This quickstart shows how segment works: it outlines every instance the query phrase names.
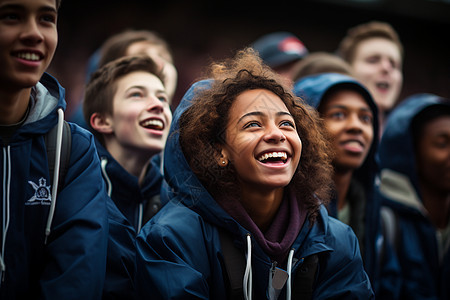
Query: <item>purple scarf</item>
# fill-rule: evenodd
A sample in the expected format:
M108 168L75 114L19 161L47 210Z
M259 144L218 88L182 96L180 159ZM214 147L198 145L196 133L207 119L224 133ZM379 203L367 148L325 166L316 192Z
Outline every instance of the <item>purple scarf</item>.
M292 193L289 193L289 197L284 196L277 213L267 231L263 233L250 217L240 202L235 198L218 199L218 202L226 212L245 228L250 231L262 249L272 260L276 261L280 264L285 261L292 245L299 233L306 218L307 212Z

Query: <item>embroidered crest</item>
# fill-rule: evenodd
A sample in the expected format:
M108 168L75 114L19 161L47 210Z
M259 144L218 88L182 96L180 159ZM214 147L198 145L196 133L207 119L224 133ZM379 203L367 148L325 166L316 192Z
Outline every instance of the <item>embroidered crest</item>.
M29 199L25 204L26 205L50 205L51 203L51 199L50 184L48 187L46 184L46 179L45 179L41 177L39 180L39 185L31 181L27 182L32 186L35 191L35 192L34 196Z

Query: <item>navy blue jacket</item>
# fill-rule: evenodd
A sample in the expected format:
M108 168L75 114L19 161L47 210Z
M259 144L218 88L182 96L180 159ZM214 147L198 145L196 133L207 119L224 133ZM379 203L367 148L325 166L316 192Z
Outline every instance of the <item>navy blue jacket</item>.
M96 140L97 149L100 156L102 172L110 198L107 204L109 225L109 232L107 262L107 266L104 290L102 299L133 299L135 291L134 281L135 271L135 238L143 223L144 212L144 208L150 198L155 196L159 196L162 182L162 175L159 168L159 156L151 161L142 185L139 185L137 177L130 174L120 165L100 143Z
M102 299L133 299L135 291L134 281L135 271L135 242L136 232L123 215L112 200L108 197L107 202L107 206L109 230L105 282L102 295Z
M102 173L107 187L108 193L118 208L132 226L136 232L139 232L144 222L144 210L149 200L154 197L159 197L163 180L160 167L158 164L160 160L159 155L154 157L150 162L145 177L140 185L138 181L138 178L125 170L96 139L97 150L101 160L102 168Z
M46 73L36 87L36 97L31 100L31 110L25 122L14 134L7 145L2 139L2 149L0 163L2 171L2 203L1 207L2 229L0 233L2 240L1 256L3 264L2 279L0 283L0 299L100 299L105 275L108 228L106 209L107 197L100 170L100 164L92 135L87 131L74 124L70 124L72 140L69 168L64 181L64 186L58 195L50 233L45 244L45 231L51 203L51 186L46 147L44 141L44 135L57 124L57 108L65 109L64 90L55 79Z
M379 234L379 203L373 199L373 190L378 169L377 168L376 155L378 144L378 133L379 129L378 118L378 110L371 96L365 87L355 79L346 75L335 73L323 73L321 74L307 76L294 83L294 93L316 109L318 109L327 94L332 91L338 89L349 89L357 91L362 95L372 111L373 119L374 138L368 154L361 167L354 171L353 178L356 178L362 185L365 192L365 201L363 213L362 222L351 222L351 225L360 241L364 245L362 254L366 270L372 281L375 276L377 261L377 256L376 241ZM337 199L333 198L328 208L330 213L333 217L337 217ZM363 232L358 228L364 228Z
M168 195L170 200L155 217L150 220L142 229L136 240L136 264L137 268L136 287L139 298L166 299L226 299L227 292L223 275L225 271L222 251L219 236L219 227L230 233L236 247L245 255L248 244L247 236L252 234L224 211L202 185L192 171L184 157L179 143L178 122L179 118L189 105L196 88L207 88L210 84L206 81L195 84L187 93L175 111L170 135L165 148L165 177L171 189ZM373 295L368 277L363 268L357 238L349 227L327 215L326 209L322 207L316 222L312 226L306 221L293 245L294 254L292 273L294 274L303 262L303 258L313 254L319 254L319 264L314 287L313 299L370 299ZM254 239L250 238L254 299L268 299L268 285L272 264L271 260ZM284 286L280 298L287 292Z
M376 192L377 198L381 199L383 205L391 208L396 216L395 242L398 260L402 269L401 283L398 287L401 299L450 299L450 248L448 242L441 263L439 259L436 229L428 218L422 203L421 195L418 183L411 125L413 118L426 108L438 104L443 104L445 100L437 96L429 94L417 94L406 99L392 111L387 121L380 145L379 153L381 172L381 183ZM448 98L445 105L450 106Z

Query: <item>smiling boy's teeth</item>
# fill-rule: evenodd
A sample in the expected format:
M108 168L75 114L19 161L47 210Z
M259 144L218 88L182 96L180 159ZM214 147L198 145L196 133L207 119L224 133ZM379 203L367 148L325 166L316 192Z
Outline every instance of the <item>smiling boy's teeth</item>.
M34 61L38 61L40 59L38 54L32 53L19 53L17 56L22 59Z
M163 124L161 120L157 120L153 119L152 120L148 120L142 123L142 126L146 127L155 126L161 128L163 128Z

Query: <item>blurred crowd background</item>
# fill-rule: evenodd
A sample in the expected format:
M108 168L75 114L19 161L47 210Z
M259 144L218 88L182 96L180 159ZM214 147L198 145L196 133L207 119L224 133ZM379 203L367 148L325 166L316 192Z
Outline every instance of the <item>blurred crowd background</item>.
M71 114L75 105L83 96L88 59L109 36L125 29L149 29L157 32L169 43L172 49L179 75L178 87L173 102L174 109L185 91L201 74L210 61L232 56L235 51L248 45L264 34L276 31L288 31L298 36L310 51L325 51L334 52L348 29L358 24L372 20L389 22L398 33L405 48L404 73L404 83L400 100L414 93L427 92L450 98L450 53L448 43L450 35L450 0L309 0L289 1L279 0L266 2L238 0L219 1L205 0L190 1L170 0L94 0L64 0L60 9L59 32L59 45L49 72L58 78L66 89L67 113Z

